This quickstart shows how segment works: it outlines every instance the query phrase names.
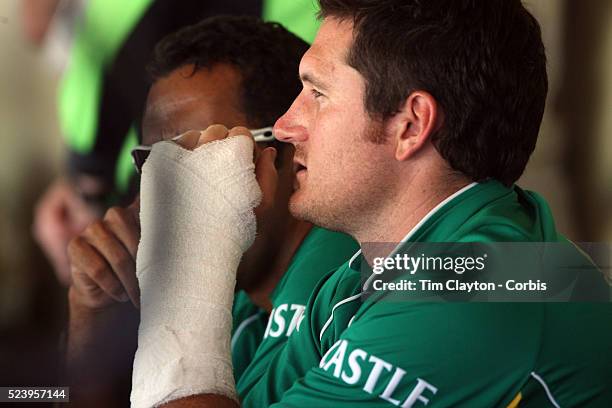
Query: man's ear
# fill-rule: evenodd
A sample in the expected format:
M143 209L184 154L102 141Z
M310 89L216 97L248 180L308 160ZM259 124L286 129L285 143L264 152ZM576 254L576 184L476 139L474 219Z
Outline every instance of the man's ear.
M411 157L422 148L422 147L429 139L431 135L438 127L439 114L437 102L430 94L424 91L415 91L409 95L397 113L386 122L385 129L386 133L395 145L395 158L399 161L404 161Z

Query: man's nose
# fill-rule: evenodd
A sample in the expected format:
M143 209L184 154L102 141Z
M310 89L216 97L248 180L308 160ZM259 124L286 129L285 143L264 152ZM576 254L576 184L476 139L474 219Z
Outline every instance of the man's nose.
M276 138L281 141L293 144L306 141L308 137L306 126L301 125L293 107L276 121L273 131Z

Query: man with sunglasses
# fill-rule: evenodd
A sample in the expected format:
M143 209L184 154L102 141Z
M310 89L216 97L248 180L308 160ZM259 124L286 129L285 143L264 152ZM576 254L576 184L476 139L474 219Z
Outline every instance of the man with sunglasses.
M143 122L143 144L132 152L138 171L146 162L151 145L183 135L184 140L196 136L213 123L222 123L230 127L245 123L256 133L256 154L267 157L276 148L275 167L279 177L275 196L259 213L261 220L257 227L258 237L242 258L237 277L237 291L233 307L233 324L231 344L235 381L254 383L265 370L268 360L297 327L310 292L323 275L338 266L357 249L356 243L346 235L328 231L291 217L288 210L288 200L294 188L293 146L276 142L269 127L289 106L291 101L299 92L300 84L295 74L299 60L308 45L280 26L245 17L217 17L183 29L165 38L157 47L149 68L153 81L148 97ZM93 224L71 242L69 249L73 281L69 291L70 315L67 348L67 367L72 387L71 399L101 403L101 398L117 381L117 376L128 375L135 347L136 325L138 321L139 292L135 264L139 236L138 201L129 208L111 208L103 219ZM224 164L230 172L235 163L228 159ZM201 354L207 354L207 344L201 343ZM189 295L178 291L176 298ZM169 214L159 213L158 218L163 219ZM103 400L106 406L114 401Z

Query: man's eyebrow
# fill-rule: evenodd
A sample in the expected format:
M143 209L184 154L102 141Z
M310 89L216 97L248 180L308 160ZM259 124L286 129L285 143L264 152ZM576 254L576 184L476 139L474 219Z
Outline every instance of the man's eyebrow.
M327 85L320 80L309 73L302 73L304 74L300 74L300 80L304 83L309 83L313 85L317 88L322 90L326 90L328 89Z

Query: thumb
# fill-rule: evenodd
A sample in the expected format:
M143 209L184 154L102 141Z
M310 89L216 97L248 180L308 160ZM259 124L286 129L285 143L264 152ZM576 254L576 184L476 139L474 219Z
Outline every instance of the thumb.
M190 130L172 139L175 143L188 150L192 150L197 147L199 139L202 133L202 132L194 130Z
M275 198L278 180L278 174L275 165L275 161L277 154L277 150L271 146L262 151L257 160L255 169L256 177L262 191L262 199L260 207L265 209L273 205Z

